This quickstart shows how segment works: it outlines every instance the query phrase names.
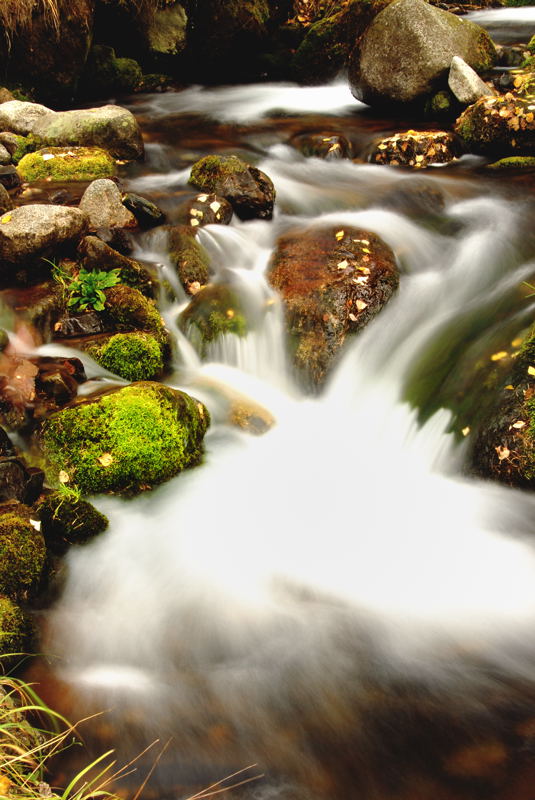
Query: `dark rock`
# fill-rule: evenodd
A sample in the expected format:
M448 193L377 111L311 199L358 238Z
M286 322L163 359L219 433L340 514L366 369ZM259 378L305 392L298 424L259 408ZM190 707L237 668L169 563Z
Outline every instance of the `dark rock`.
M17 150L19 146L20 142L20 137L16 134L12 133L8 131L0 132L0 142L8 151L12 156Z
M143 295L137 290L125 285L120 284L106 290L106 310L116 330L121 331L130 331L135 330L153 334L157 341L163 344L168 342L168 333L162 318L154 303Z
M11 165L6 166L0 166L0 184L4 186L7 189L11 189L18 188L22 182L21 178L15 167Z
M306 386L312 388L320 386L324 381L348 335L361 329L379 312L398 286L399 278L394 254L374 233L341 225L314 230L290 232L279 238L267 279L281 296L285 307L287 325L296 367Z
M0 461L0 502L17 501L31 506L37 499L42 491L44 480L44 473L40 468L27 467L23 459L12 457L1 456Z
M403 181L377 198L376 205L383 208L388 208L415 218L417 220L421 220L427 217L441 215L445 208L445 198L443 192L433 183L424 178L415 177Z
M53 337L56 324L64 312L66 300L59 284L51 279L42 283L27 287L19 287L4 290L0 292L0 297L3 303L14 311L19 319L33 330L35 339L48 343Z
M495 50L489 35L477 25L433 6L422 0L393 0L371 23L351 57L349 72L351 90L356 98L371 105L399 104L421 101L434 92L439 81L446 80L453 56L459 56L478 73L490 69L496 58Z
M105 530L109 524L107 517L99 512L92 504L78 497L75 492L63 490L47 494L36 508L37 515L41 522L41 528L47 547L57 555L63 555L71 545L84 543Z
M162 224L165 220L165 214L158 206L145 198L133 193L124 193L121 198L123 204L136 218L140 226L144 228L150 228Z
M243 220L251 219L257 217L263 219L271 219L275 197L275 190L272 182L269 177L256 168L249 165L235 156L207 156L194 164L191 171L189 182L201 190L223 196L229 201L238 217Z
M0 353L3 352L9 343L9 337L7 333L4 329L0 328Z
M455 123L455 131L461 138L469 151L493 156L524 155L535 155L535 118L533 108L534 100L508 93L500 97L483 97L464 111Z
M182 203L177 210L178 221L193 228L200 227L210 224L229 224L233 214L232 207L226 199L215 194L211 193L209 194L200 194Z
M147 268L137 261L119 253L96 236L86 236L80 240L77 252L83 267L87 270L103 270L108 271L119 268L121 282L132 288L137 289L150 298L154 296L157 282Z
M10 195L2 184L0 184L0 216L13 208L13 204Z
M4 429L0 425L0 457L13 456L15 452L13 445L8 435Z
M87 336L113 331L112 324L102 312L89 311L78 314L70 314L61 318L56 324L55 329L55 338L71 338Z
M344 135L330 132L324 132L322 133L300 134L292 138L290 143L306 156L318 157L327 159L352 158L352 147L350 142Z
M126 94L131 93L140 85L142 78L142 71L136 60L129 58L117 58L113 48L105 45L94 45L89 54L81 80L81 92L88 97L103 97L118 94Z
M196 293L184 311L180 314L179 325L202 356L206 355L208 345L222 335L231 334L241 337L246 335L248 327L241 302L238 295L228 286L219 284L206 286Z
M457 137L450 132L440 131L409 131L396 134L390 137L383 138L374 143L370 155L370 162L377 164L382 164L408 166L415 168L423 168L436 163L447 163L461 155L462 149Z
M193 293L208 282L209 270L209 262L207 254L204 249L197 241L194 234L194 229L186 225L168 226L168 239L169 257L176 269L179 278L186 292Z

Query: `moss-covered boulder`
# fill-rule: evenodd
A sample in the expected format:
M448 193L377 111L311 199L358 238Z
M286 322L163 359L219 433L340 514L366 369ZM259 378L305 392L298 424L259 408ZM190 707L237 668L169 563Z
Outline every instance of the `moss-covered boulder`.
M3 671L9 669L19 660L21 655L31 652L35 629L31 619L27 613L6 596L0 596L0 651L1 663Z
M136 330L151 333L160 344L168 341L168 334L163 320L154 303L143 295L137 290L123 284L119 284L106 290L106 298L105 307L115 327L120 331L129 331Z
M288 331L295 364L298 373L307 389L315 389L323 383L348 335L361 329L379 312L398 286L399 276L394 255L388 246L373 232L342 225L302 231L291 231L279 238L268 275L269 282L280 294L284 304Z
M376 16L364 34L360 43L351 56L349 74L351 90L356 98L371 105L401 104L422 101L436 91L441 81L446 82L453 56L459 56L478 73L489 71L496 59L496 51L488 33L474 23L463 19L421 0L394 0Z
M179 318L180 327L186 334L201 355L206 355L208 345L213 342L222 335L230 334L242 337L247 334L247 322L238 295L230 287L223 285L208 285L195 294L187 307L181 314Z
M139 332L118 333L99 342L91 344L85 349L88 354L103 367L113 373L129 381L153 380L162 374L164 366L162 346L151 334Z
M509 93L499 97L484 97L466 109L457 120L455 124L455 131L461 138L469 151L491 156L526 155L535 154L535 117L533 100Z
M140 85L142 78L142 70L136 60L129 58L117 58L114 48L104 45L94 45L89 54L84 70L81 83L81 91L88 97L108 96L112 94L125 94L133 92Z
M0 594L15 598L22 598L26 597L35 591L39 585L45 564L46 556L46 550L43 536L30 523L27 519L14 512L0 514Z
M378 164L383 164L408 166L418 169L424 168L437 163L448 163L460 155L462 149L458 140L452 133L445 131L418 131L410 130L377 140L372 146L370 154L370 162Z
M44 422L40 437L43 453L48 462L50 479L77 486L85 493L111 492L134 493L165 481L182 470L199 462L202 454L202 441L209 422L208 412L202 404L186 394L158 383L140 382L61 411Z
M71 181L90 181L100 178L107 178L115 175L116 167L114 159L105 151L99 148L79 147L47 147L24 155L18 163L18 170L24 181L31 182L41 180L48 180L60 182Z
M77 492L65 489L45 495L36 508L36 514L41 522L41 528L47 547L57 555L62 555L72 544L82 544L105 530L109 524L107 517L96 509L93 505L80 497Z
M535 171L535 156L510 156L499 160L490 164L486 165L486 169L494 171L507 171L511 170L528 171Z
M157 282L149 270L141 263L116 251L96 236L86 236L81 239L77 249L77 254L82 267L88 271L97 270L110 271L116 269L120 270L121 283L138 290L147 297L154 297Z
M194 229L187 225L176 225L167 227L168 235L168 241L169 259L174 266L181 283L187 293L193 293L208 282L209 272L209 260L206 252L195 237Z
M191 171L189 182L203 191L220 195L227 199L240 219L245 220L257 217L263 219L272 219L275 191L272 181L266 174L235 156L206 156L194 164Z

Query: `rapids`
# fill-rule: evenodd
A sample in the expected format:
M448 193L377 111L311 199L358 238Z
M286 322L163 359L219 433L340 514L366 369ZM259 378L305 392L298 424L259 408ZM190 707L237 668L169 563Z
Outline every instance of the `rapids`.
M217 119L228 124L222 150L246 151L273 180L278 193L274 221L239 222L201 229L200 240L210 255L214 282L230 282L243 298L255 326L245 340L229 335L212 346L204 363L176 325L177 313L188 302L175 280L176 299L162 301L162 312L175 338L175 361L168 382L204 400L213 416L204 463L137 499L96 498L96 505L111 518L111 529L92 544L69 551L65 589L50 615L47 649L59 676L75 694L80 708L109 708L122 746L156 735L174 737L159 782L161 796L181 796L177 786L195 785L214 771L220 776L254 761L271 773L270 781L251 784L250 798L337 797L406 797L439 797L410 779L419 746L425 750L430 706L438 720L437 748L450 736L472 742L497 714L493 699L508 685L515 702L533 702L535 659L534 496L474 479L465 473L467 443L460 434L465 421L433 396L428 415L407 403L410 378L431 342L453 375L458 347L457 320L478 319L470 339L485 353L499 330L510 329L512 339L531 324L534 305L517 291L535 270L535 246L529 234L534 202L510 183L483 177L474 158L418 176L419 184L440 191L446 202L438 224L381 201L414 183L410 172L338 160L306 159L288 143L302 113L313 112L317 130L339 118L340 127L370 139L369 114L339 83L316 89L279 85L188 90L135 100L132 106L151 132L147 164L127 175L127 187L153 198L170 212L187 193L188 164L206 148L173 144L173 129L179 139L181 114L202 128ZM324 224L356 225L376 232L394 249L402 272L399 293L346 349L326 389L317 397L306 397L294 379L286 354L282 309L264 277L277 237L287 230ZM276 427L258 439L228 427L223 421L220 386L240 390L268 408L276 418ZM158 231L138 237L135 255L157 264L163 275L173 279ZM457 797L479 797L478 786L456 787ZM403 695L403 710L382 720ZM157 125L167 126L163 144L156 140ZM84 357L95 378L103 371ZM398 751L406 735L411 755ZM383 777L393 763L396 776Z

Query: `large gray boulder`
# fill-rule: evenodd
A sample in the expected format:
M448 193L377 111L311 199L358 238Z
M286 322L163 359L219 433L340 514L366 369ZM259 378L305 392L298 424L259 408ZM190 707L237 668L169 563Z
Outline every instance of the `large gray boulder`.
M0 105L0 129L23 135L32 134L40 139L43 145L56 146L72 145L77 146L95 146L103 148L116 158L127 159L138 159L143 153L143 143L139 126L134 116L127 110L119 106L109 105L97 108L55 112L41 105L18 101L11 101Z
M121 193L115 182L106 178L93 181L84 192L79 205L80 210L88 216L90 230L96 231L102 228L133 228L137 226L137 221L134 215L121 203Z
M409 103L422 100L432 93L447 77L453 57L458 55L477 72L483 72L491 68L496 58L496 51L488 34L476 24L462 19L448 12L432 6L423 0L395 0L375 17L351 57L349 76L351 90L356 98L371 105L379 105Z
M76 240L87 232L87 217L79 210L71 207L41 204L29 204L4 213L0 218L0 263L4 262L11 265L24 265L36 262L43 256L62 245Z
M462 58L455 56L452 61L448 77L448 85L451 91L460 103L467 105L474 103L482 97L496 94L496 92L485 83L479 76Z

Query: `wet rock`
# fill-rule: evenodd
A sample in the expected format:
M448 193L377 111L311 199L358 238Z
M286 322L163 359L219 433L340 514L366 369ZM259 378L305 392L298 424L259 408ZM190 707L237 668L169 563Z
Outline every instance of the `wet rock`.
M472 68L460 57L454 56L452 60L448 78L448 85L453 94L459 102L465 105L472 104L482 97L496 94L496 92L486 84Z
M100 312L92 311L88 311L78 314L70 314L59 319L54 328L55 338L75 338L94 335L109 332L112 328L112 323L108 321L107 316Z
M11 163L11 156L8 150L0 143L0 165L6 165Z
M489 35L477 25L433 6L421 0L395 0L378 14L367 29L352 56L349 69L350 88L356 98L371 105L384 105L390 103L409 103L422 100L433 92L439 81L446 79L453 56L459 56L477 72L483 72L491 68L496 58L495 50Z
M7 189L13 189L19 187L22 182L21 178L15 167L11 165L0 167L0 185L3 185Z
M55 555L63 555L71 545L83 544L105 530L109 524L107 517L98 511L91 503L78 497L76 493L64 489L46 495L36 508L36 514L41 522L41 529L47 546Z
M92 182L85 191L79 205L80 210L88 217L90 230L96 231L102 228L133 228L137 226L136 218L122 203L120 190L113 181L106 179L100 179Z
M194 234L194 229L186 225L175 225L168 228L168 239L169 257L176 269L179 278L186 292L193 293L208 282L209 272L209 261L207 253L197 241Z
M531 171L535 170L535 156L511 156L499 160L490 164L486 165L485 169L492 170L512 170Z
M35 629L29 615L10 599L4 596L0 596L0 652L3 668L7 670L14 666L20 659L22 654L31 652L33 640L35 635Z
M0 105L0 128L23 135L32 134L40 140L43 145L63 147L67 145L102 148L116 158L127 159L135 159L143 156L143 143L139 126L134 116L126 109L113 105L109 105L96 108L56 112L38 104L13 101Z
M164 368L164 357L162 345L152 334L140 332L128 332L100 338L98 343L92 343L84 349L93 359L105 369L131 382L136 381L153 380L161 376Z
M182 4L175 2L164 7L156 8L149 18L146 34L148 49L156 54L175 56L182 52L186 48L187 34L187 24L188 20L186 12Z
M226 199L213 193L201 194L184 202L178 209L178 219L183 224L195 228L204 226L210 224L229 224L232 218L233 212L232 207Z
M341 225L314 230L288 232L278 240L267 280L281 295L285 308L287 324L295 365L305 385L310 388L317 387L323 383L348 335L361 329L379 312L398 286L399 277L394 254L376 235L368 231Z
M209 422L208 412L202 404L188 395L158 383L140 382L54 414L43 423L40 439L44 454L49 464L49 473L52 478L79 487L84 493L111 492L131 493L147 489L168 479L185 468L198 463L202 454L202 441Z
M2 353L6 348L9 343L9 337L7 333L4 329L0 328L0 353Z
M28 423L31 415L30 411L35 397L35 380L38 370L29 360L18 356L11 356L3 352L0 356L0 424L9 429L21 429Z
M323 132L325 133L302 134L292 138L291 144L306 156L318 157L330 160L341 158L352 158L352 147L350 142L344 135L335 133Z
M122 203L136 218L140 226L144 228L150 228L162 224L165 220L165 214L158 206L145 198L133 193L126 193L122 195Z
M0 457L0 503L15 500L30 505L36 501L42 490L44 479L44 473L39 468L28 468L23 460L13 456L11 457Z
M6 431L0 426L0 457L13 456L15 452L13 445Z
M276 421L272 414L262 406L252 401L248 398L234 397L230 404L228 420L231 425L238 427L249 434L257 436L265 434L272 428Z
M52 280L47 281L28 287L17 287L4 290L0 292L0 298L4 305L15 312L19 320L24 322L25 326L32 331L33 337L36 341L49 342L53 337L55 326L65 309L66 300L63 291L57 282Z
M206 355L208 345L222 335L231 334L241 337L245 336L247 332L247 322L238 296L230 287L219 284L206 286L196 293L185 310L180 314L179 321L180 327L185 332L192 343L203 357Z
M20 141L20 137L16 134L6 131L0 133L0 143L7 149L11 156L15 153L19 145Z
M535 119L532 100L508 93L501 97L484 97L466 109L457 120L454 129L461 138L469 151L491 156L528 155L535 153Z
M449 162L461 155L461 148L457 139L452 133L443 131L416 131L411 130L378 140L373 146L370 156L371 163L408 166L415 168L424 168L432 164Z
M29 521L13 512L0 514L0 594L15 600L25 598L35 592L40 582L45 564L46 550L42 535L31 525Z
M131 93L138 87L142 79L142 70L136 60L129 58L117 58L113 48L106 45L94 45L91 49L84 70L81 81L81 90L85 96L97 97Z
M90 147L48 147L37 150L22 157L18 164L18 171L24 181L31 182L41 180L49 180L58 182L71 181L90 181L100 178L107 178L113 176L116 171L115 162L107 152L99 148Z
M86 236L80 241L77 251L82 267L89 271L98 269L108 271L119 268L121 282L132 288L137 289L147 297L154 297L157 282L147 268L137 261L119 253L96 236Z
M2 184L0 184L0 215L12 209L13 205L10 195Z
M257 217L263 219L271 219L275 197L275 190L272 182L267 175L243 161L235 156L207 156L194 164L191 171L189 182L205 192L220 195L227 199L240 219L245 220Z
M78 209L62 206L32 204L16 208L0 216L0 259L11 265L23 265L40 260L47 255L54 254L58 248L75 241L87 232L88 224L86 215Z
M153 334L159 343L168 342L168 334L162 318L153 302L136 290L125 285L120 284L105 290L106 298L105 307L116 329L120 331L142 331Z
M44 408L44 413L64 406L76 397L79 384L85 381L86 377L82 362L78 358L40 357L33 360L38 368L38 374L36 378L36 389L38 401ZM40 414L43 415L43 409Z

